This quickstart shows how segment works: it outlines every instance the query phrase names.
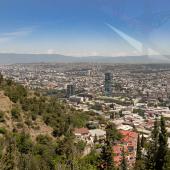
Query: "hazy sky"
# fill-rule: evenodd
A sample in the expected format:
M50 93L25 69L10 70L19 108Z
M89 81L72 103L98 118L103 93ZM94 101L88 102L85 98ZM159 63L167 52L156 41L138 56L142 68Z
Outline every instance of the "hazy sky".
M170 0L0 0L0 52L31 53L56 53L68 55L81 56L97 55L108 56L137 55L141 53L133 43L129 42L133 39L135 44L145 44L149 48L163 54L170 54L170 50L169 46L170 42Z

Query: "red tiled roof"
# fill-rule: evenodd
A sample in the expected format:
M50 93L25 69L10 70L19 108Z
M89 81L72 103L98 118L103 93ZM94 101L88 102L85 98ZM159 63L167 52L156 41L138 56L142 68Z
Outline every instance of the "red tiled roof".
M119 144L113 146L114 158L114 159L116 166L119 166L120 163L122 158L122 151L124 147L125 152L129 158L135 158L131 160L128 160L129 165L130 164L133 164L135 159L136 154L134 148L136 147L137 143L138 133L130 131L120 130L120 132L123 136L123 137L120 142ZM133 148L131 152L129 149L129 147L132 147Z
M133 138L137 138L138 137L138 133L131 131L120 130L120 133L124 136L132 137Z
M136 141L138 137L138 133L130 131L120 130L120 132L123 136L124 137L120 140L123 142L131 144L136 143Z
M89 133L89 130L86 128L75 128L74 131L74 133L78 133L79 134L84 135Z

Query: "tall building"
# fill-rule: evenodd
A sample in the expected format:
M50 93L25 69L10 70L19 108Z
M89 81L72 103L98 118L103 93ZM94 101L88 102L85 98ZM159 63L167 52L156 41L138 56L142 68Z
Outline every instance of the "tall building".
M75 95L75 86L73 84L69 84L68 86L67 84L67 95L66 93L67 97L69 97Z
M166 90L168 99L169 97L170 99L170 78L168 78L167 81Z
M112 96L113 86L113 77L112 73L108 72L110 73L105 73L105 95L108 96Z

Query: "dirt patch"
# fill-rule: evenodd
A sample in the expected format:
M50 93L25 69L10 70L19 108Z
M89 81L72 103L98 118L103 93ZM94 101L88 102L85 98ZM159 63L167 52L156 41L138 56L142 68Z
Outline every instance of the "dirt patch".
M4 112L10 112L12 107L12 104L9 98L6 96L4 94L1 90L0 92L0 110Z

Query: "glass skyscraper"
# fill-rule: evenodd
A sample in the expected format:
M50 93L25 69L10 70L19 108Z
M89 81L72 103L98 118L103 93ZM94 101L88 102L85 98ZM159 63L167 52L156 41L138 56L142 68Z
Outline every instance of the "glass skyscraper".
M107 73L105 73L105 95L108 96L112 96L113 86L113 74L109 72Z
M67 97L69 97L75 95L75 86L73 84L69 84L68 86L67 84Z

